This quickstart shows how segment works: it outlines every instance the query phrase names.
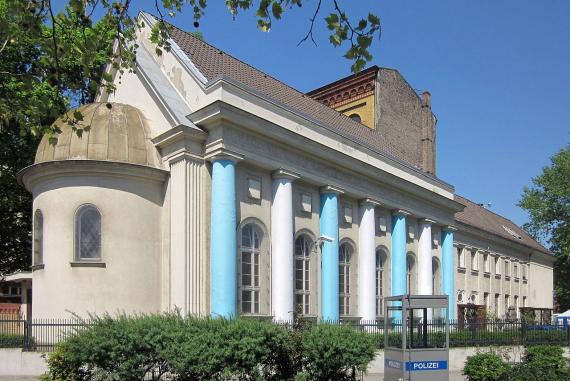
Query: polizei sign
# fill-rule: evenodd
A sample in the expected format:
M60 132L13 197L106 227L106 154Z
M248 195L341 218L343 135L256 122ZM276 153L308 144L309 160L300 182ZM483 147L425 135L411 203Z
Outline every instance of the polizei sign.
M405 371L419 371L442 370L446 370L448 367L447 361L417 361L413 362L405 362ZM385 366L390 368L399 369L403 368L401 362L396 360L385 359Z

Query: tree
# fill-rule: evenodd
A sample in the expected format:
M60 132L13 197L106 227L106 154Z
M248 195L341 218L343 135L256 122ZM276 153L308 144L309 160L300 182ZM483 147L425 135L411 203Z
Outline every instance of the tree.
M540 241L548 244L550 249L556 257L556 261L554 269L555 289L557 300L563 310L570 308L570 144L552 157L550 166L545 167L540 175L532 179L532 186L524 188L522 197L518 205L528 212L531 221L523 226L531 235Z
M58 14L54 12L52 0L0 0L0 8L7 17L0 22L0 60L4 62L10 51L28 41L37 42L31 52L37 65L30 70L26 67L19 71L7 67L0 73L2 82L8 78L18 85L28 86L31 82L36 89L41 83L44 92L22 104L0 106L0 127L3 120L15 119L24 131L36 134L55 133L55 129L40 123L41 116L56 114L62 110L53 104L63 100L77 100L83 103L94 90L104 86L108 92L113 92L113 84L109 73L99 70L101 66L109 65L121 73L134 70L137 45L135 41L137 29L141 27L136 15L132 15L133 0L66 0L66 12ZM318 0L306 34L299 43L309 40L314 42L313 29L326 4L329 8L328 15L322 19L329 32L329 41L333 46L349 45L344 56L353 62L352 71L360 71L372 57L369 51L374 36L380 34L380 20L376 15L370 14L358 20L351 20L337 0ZM152 28L151 41L155 43L157 54L170 50L167 18L189 9L195 29L199 27L201 18L206 12L207 0L156 0L154 10L159 21ZM257 26L262 31L269 31L275 21L280 20L284 13L303 6L308 0L226 0L227 9L234 18L243 11L254 11L257 18ZM99 49L109 41L118 41L114 49ZM94 23L93 14L103 14L99 22ZM42 70L41 77L36 76L35 69ZM21 61L26 63L25 57L21 57ZM82 128L77 128L79 134Z
M19 126L13 123L6 126L0 135L0 190L0 276L29 268L31 264L31 243L32 203L31 194L18 184L15 179L18 171L33 162L38 139L30 134L20 137Z
M93 101L98 86L97 81L104 69L107 55L111 51L114 33L105 17L86 31L73 12L68 11L57 16L57 25L48 25L43 18L37 23L34 17L22 13L18 7L27 2L0 0L0 96L0 276L19 270L28 270L31 263L31 240L32 204L31 195L16 183L16 175L21 169L33 163L36 149L42 134L58 116L65 112L68 107ZM76 46L75 50L58 55L57 76L49 58L53 47L49 36L53 31L64 47ZM72 54L78 49L90 50L88 55ZM88 74L84 70L86 61L91 67Z
M97 91L104 87L109 93L114 90L111 75L104 69L109 66L121 73L134 70L137 45L135 41L139 25L136 16L131 14L133 0L66 0L64 11L59 13L54 12L52 0L0 0L0 164L0 212L2 225L0 231L0 275L28 268L30 264L31 197L17 185L15 175L22 168L33 163L34 153L39 137L49 133L52 143L59 129L51 123L68 109L93 101ZM300 43L309 40L314 42L313 29L326 3L329 7L329 14L322 19L330 32L329 41L335 46L350 44L344 56L353 62L352 69L358 72L372 57L368 51L375 34L380 34L380 22L377 16L370 14L356 22L351 20L336 0L318 0L306 34ZM170 50L168 26L164 18L190 9L193 26L197 28L206 10L207 0L156 0L155 10L158 20L150 34L158 54ZM255 11L258 29L269 32L275 20L280 20L284 12L290 12L308 2L301 0L226 0L227 7L233 17L244 11ZM88 125L82 123L82 115L76 112L66 116L67 122L79 136ZM96 12L102 15L96 23L92 18ZM201 39L200 31L193 31L194 35Z

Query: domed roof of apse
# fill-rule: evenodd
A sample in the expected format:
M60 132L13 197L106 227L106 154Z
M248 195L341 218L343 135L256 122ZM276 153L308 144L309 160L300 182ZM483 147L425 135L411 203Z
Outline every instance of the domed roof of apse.
M57 143L53 144L47 135L42 138L36 153L35 164L52 161L77 160L90 160L120 162L161 168L157 150L151 141L150 130L143 113L138 109L129 105L117 103L92 103L67 112L64 116L57 119L53 125L60 129L61 133L55 135ZM86 128L79 137L72 127L72 122L76 122L78 128ZM81 118L74 118L74 112L81 112Z

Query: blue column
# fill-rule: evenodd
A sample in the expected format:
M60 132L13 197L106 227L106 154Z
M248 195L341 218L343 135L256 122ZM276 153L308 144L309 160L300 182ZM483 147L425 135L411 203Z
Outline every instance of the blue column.
M233 317L237 316L237 250L236 217L235 161L228 159L213 159L211 194L211 256L210 260L211 282L210 292L211 316Z
M450 319L455 319L455 289L454 285L455 275L454 257L453 246L453 228L442 228L442 289L444 294L449 296L449 309L448 313Z
M395 212L392 217L392 248L391 271L391 295L405 295L407 291L406 278L407 269L406 268L406 213L402 212Z
M321 194L320 213L320 232L321 236L327 236L333 238L332 242L324 242L321 250L322 258L322 320L339 321L339 241L338 200L338 193L334 192L326 192Z

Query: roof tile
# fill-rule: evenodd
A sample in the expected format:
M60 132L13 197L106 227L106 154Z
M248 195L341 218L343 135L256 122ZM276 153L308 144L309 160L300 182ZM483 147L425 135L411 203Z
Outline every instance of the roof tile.
M542 252L551 254L547 249L536 241L527 233L513 222L459 195L455 195L455 200L466 206L463 212L456 213L455 218L456 221L482 230L523 245ZM510 229L522 238L515 237L504 228Z

